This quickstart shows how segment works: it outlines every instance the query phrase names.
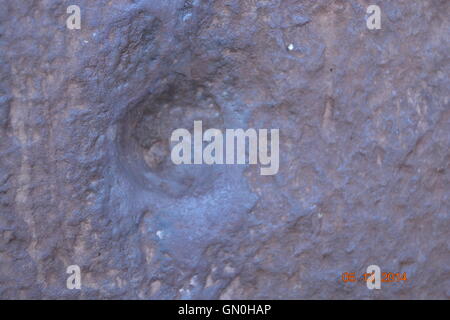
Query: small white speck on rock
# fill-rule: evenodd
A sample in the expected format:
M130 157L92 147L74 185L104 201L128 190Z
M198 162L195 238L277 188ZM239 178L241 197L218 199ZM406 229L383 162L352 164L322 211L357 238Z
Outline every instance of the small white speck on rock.
M287 48L288 48L289 52L290 51L294 50L294 46L291 42L291 44L289 44Z

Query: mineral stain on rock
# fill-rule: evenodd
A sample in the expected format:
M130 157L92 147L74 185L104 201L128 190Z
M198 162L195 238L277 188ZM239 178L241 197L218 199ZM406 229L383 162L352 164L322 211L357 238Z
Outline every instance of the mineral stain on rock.
M449 299L450 177L449 33L449 1L376 1L382 12L382 29L369 31L366 26L366 8L373 3L364 0L272 1L265 0L77 1L81 14L81 29L66 28L67 2L58 0L47 2L0 0L0 299L219 299L381 299ZM280 169L275 176L261 176L256 166L175 166L170 160L169 134L176 128L189 128L198 119L208 128L280 128ZM406 273L409 281L383 284L382 290L369 290L364 285L340 282L342 272L363 273L373 263L385 272ZM71 265L81 266L82 290L71 290L66 287L66 268Z

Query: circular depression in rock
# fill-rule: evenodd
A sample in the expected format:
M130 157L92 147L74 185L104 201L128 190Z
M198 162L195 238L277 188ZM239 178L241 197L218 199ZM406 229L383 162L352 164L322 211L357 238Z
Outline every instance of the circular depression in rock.
M173 131L180 128L188 129L193 139L193 128L195 120L202 120L204 131L209 128L223 129L223 120L220 108L204 87L193 83L177 82L158 95L150 95L138 103L129 110L120 122L118 143L119 157L126 175L141 187L155 192L159 192L174 197L203 194L212 189L221 172L217 165L174 165L171 159L171 149L174 143L169 142Z

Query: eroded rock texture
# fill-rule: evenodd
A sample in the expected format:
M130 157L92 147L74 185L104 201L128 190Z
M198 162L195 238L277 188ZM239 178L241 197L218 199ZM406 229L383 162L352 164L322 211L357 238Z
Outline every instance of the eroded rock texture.
M0 298L160 299L349 298L450 298L450 191L449 22L450 2L446 0L315 0L194 0L0 1ZM280 128L280 172L274 176L260 176L258 166L174 166L170 160L169 137L174 128L192 128L194 120L202 120L205 128ZM368 290L364 283L342 283L342 272L362 273L373 263L385 271L407 273L407 282L382 284L382 290ZM366 9L372 3L382 7L382 29L370 31L366 26ZM82 290L66 289L66 266L77 264L82 268ZM73 3L81 7L81 30L68 30L66 8Z

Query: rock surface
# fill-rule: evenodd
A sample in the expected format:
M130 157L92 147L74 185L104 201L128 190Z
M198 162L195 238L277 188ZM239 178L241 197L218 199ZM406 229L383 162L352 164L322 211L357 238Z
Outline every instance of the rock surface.
M449 21L450 2L445 0L340 0L226 0L210 1L156 0L72 1L81 7L81 30L69 30L66 25L68 1L0 1L0 298L159 299L295 299L391 299L450 299L450 188ZM202 120L206 128L280 128L280 170L276 176L260 176L258 166L175 166L170 162L169 137L174 128L192 128L194 120ZM370 290L362 283L343 283L340 275L345 272L364 273L370 264L379 265L384 272L407 272L408 281L382 284L382 290ZM366 7L377 3L382 9L382 30L366 29ZM82 274L82 290L66 289L66 267L79 264Z

